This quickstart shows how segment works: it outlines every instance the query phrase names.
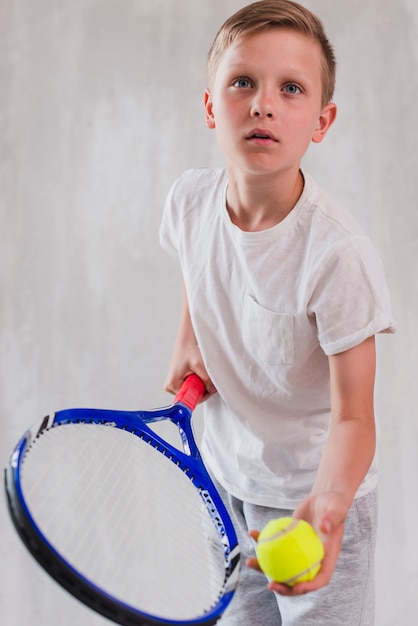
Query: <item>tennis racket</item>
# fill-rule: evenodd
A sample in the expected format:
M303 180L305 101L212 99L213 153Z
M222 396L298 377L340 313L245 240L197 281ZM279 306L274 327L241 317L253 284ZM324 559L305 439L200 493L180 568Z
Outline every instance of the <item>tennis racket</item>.
M216 623L230 602L238 582L240 556L235 531L224 506L204 466L193 436L191 421L192 412L204 393L204 383L194 374L185 380L171 407L132 412L80 408L60 411L47 417L24 435L15 448L5 472L5 483L11 517L20 538L37 561L56 581L86 605L118 624L129 626L146 625L207 625ZM176 425L181 441L179 448L170 444L149 426L164 420Z

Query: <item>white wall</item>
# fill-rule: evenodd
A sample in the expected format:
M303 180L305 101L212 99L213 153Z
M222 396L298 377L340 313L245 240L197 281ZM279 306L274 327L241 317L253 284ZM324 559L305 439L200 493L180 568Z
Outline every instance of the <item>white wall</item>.
M4 466L15 442L26 427L51 410L77 405L131 409L167 403L167 396L161 391L177 322L179 270L159 249L157 234L164 198L171 183L186 167L221 164L214 136L204 126L202 99L206 53L218 26L227 16L246 3L236 0L74 0L65 3L51 0L0 0L0 459ZM397 336L381 338L376 403L381 424L381 515L378 551L378 626L418 624L417 456L418 346L414 315L418 307L418 222L417 199L418 5L415 0L310 0L305 3L323 18L340 60L336 100L340 107L339 120L324 144L311 150L305 167L350 207L374 239L385 264L399 330ZM76 602L50 580L22 548L7 516L4 499L0 500L0 620L2 624L56 626L109 623Z

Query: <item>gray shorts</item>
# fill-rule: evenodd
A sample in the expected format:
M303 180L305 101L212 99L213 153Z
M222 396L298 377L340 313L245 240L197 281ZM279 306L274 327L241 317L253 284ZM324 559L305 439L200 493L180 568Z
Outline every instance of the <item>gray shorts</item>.
M293 514L288 510L275 509L244 503L227 493L217 484L218 489L229 511L237 533L243 557L240 582L235 596L223 617L218 623L223 626L374 626L374 559L377 519L377 495L376 491L355 500L347 518L343 543L335 571L329 585L317 591L292 598L281 596L268 590L266 579L257 572L245 566L245 558L255 555L254 542L246 535L249 529L262 529L269 519Z

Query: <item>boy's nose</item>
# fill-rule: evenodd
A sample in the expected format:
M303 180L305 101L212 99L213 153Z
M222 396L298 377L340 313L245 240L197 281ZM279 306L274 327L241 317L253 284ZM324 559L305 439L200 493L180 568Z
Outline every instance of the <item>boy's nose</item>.
M251 107L251 116L257 118L263 118L265 117L270 118L274 118L274 108L272 104L271 99L265 96L260 94L258 98L254 99L254 101Z
M272 118L273 116L272 112L266 110L264 113L262 107L253 107L252 114L253 117L258 117L262 118L263 117Z

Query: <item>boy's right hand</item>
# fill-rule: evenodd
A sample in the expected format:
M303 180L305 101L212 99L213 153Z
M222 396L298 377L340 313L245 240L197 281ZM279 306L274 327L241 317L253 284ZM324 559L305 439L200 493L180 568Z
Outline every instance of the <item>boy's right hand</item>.
M176 395L185 379L189 374L196 374L202 380L205 385L206 391L202 399L203 402L208 399L212 394L216 393L216 389L211 380L204 365L202 357L198 346L197 344L186 347L184 346L180 349L175 349L164 386L164 390L175 395Z

